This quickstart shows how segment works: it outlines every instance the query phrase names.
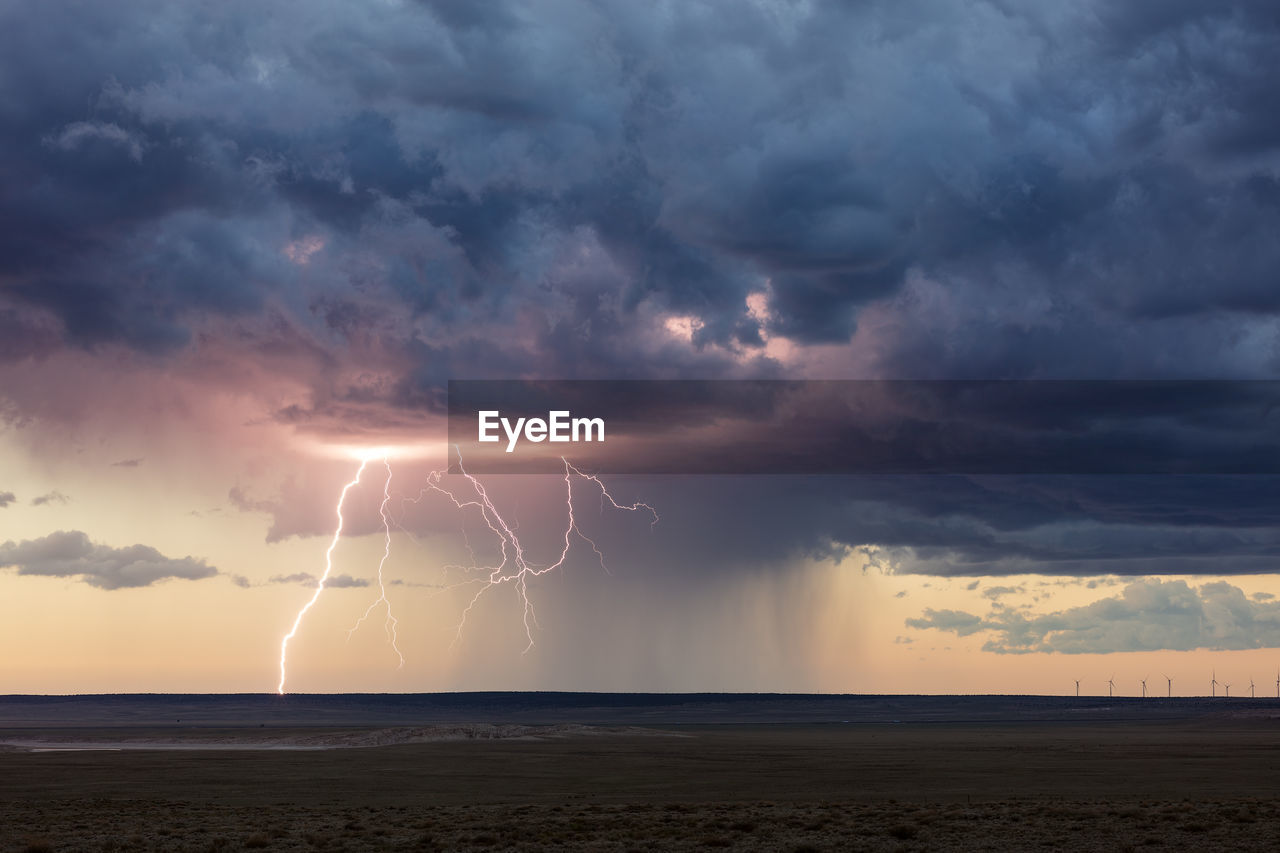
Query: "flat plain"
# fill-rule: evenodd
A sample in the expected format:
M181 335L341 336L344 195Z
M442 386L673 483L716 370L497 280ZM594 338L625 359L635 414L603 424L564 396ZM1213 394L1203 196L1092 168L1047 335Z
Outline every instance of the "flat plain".
M1074 700L1025 697L613 697L584 694L459 694L452 698L308 697L271 705L278 697L136 697L0 700L0 781L0 850L113 850L790 850L1232 850L1271 847L1280 827L1280 704L1273 700Z

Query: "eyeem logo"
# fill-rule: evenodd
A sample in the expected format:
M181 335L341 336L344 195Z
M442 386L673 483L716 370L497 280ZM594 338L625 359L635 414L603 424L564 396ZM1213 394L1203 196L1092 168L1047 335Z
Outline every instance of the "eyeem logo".
M498 442L502 437L497 434L500 426L507 439L506 453L512 453L520 438L536 443L546 440L555 443L605 441L604 422L602 418L573 418L568 410L549 411L547 419L537 418L518 418L513 424L496 410L483 410L478 412L478 442Z

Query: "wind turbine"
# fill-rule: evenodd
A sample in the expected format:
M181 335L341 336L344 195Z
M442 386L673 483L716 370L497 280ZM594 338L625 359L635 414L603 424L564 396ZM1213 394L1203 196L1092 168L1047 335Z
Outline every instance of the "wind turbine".
M1251 677L1250 682L1250 692L1251 698L1256 698L1255 689L1255 685L1253 680Z
M1109 689L1108 695L1110 698L1113 694L1114 682L1114 675L1113 677L1108 679L1108 691Z
M1172 680L1170 676L1164 675L1167 681L1168 698L1171 698L1171 690ZM1278 692L1280 692L1280 672L1278 672Z
M1280 669L1278 669L1277 672L1276 687L1277 685L1277 698L1280 698Z
M1142 698L1147 698L1147 678L1141 679Z
M1225 689L1225 694L1226 698L1229 698L1229 690L1231 685L1228 683L1224 683L1223 685Z
M1216 680L1216 670L1214 670L1211 679L1211 695L1216 698L1216 687L1218 683Z
M1079 697L1080 683L1080 679L1075 679L1075 694L1077 698ZM1280 696L1280 671L1278 671L1277 678L1277 682L1278 696Z

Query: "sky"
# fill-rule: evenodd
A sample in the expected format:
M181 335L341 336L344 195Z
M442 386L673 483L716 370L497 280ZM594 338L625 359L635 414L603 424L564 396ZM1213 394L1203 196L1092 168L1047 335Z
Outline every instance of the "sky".
M1280 14L1272 2L1104 2L419 2L19 3L0 0L0 693L273 691L282 642L331 559L331 578L288 644L288 688L302 692L528 690L1071 693L1141 692L1209 693L1211 680L1280 693L1280 481L1249 470L1240 435L1270 435L1270 407L1246 424L1194 418L1189 452L1245 459L1233 473L1101 475L1086 462L1101 445L1060 448L1052 471L915 475L820 473L824 450L803 471L573 475L483 475L486 493L527 552L529 615L516 583L476 583L503 552L478 507L448 500L474 487L458 475L432 476L446 455L449 380L1274 380L1280 372L1280 105ZM1135 404L1130 448L1167 437L1165 412ZM1040 427L1080 423L1079 411L1044 409ZM344 501L344 537L333 540L339 495L369 458ZM715 399L701 417L743 417Z

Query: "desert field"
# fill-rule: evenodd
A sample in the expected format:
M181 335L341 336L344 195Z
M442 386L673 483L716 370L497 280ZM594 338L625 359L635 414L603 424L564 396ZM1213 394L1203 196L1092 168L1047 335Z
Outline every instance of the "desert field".
M708 713L705 700L634 713L614 708L612 722L441 722L384 726L232 725L159 725L153 708L125 723L95 707L113 725L83 725L92 714L44 713L46 719L17 719L0 706L0 849L20 851L95 850L782 850L1238 850L1271 846L1280 828L1280 708L1266 702L1167 706L1154 713L1138 704L1083 703L985 719L976 706L945 712L923 700L905 720L878 719L880 706L846 722L788 719L814 715L813 706L776 708L780 722L761 721L755 705L745 721L689 722ZM508 716L555 717L529 707ZM653 718L650 725L627 724L639 715Z

